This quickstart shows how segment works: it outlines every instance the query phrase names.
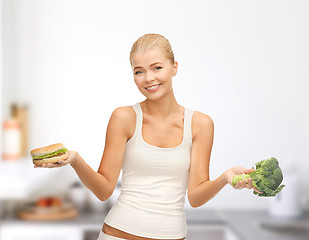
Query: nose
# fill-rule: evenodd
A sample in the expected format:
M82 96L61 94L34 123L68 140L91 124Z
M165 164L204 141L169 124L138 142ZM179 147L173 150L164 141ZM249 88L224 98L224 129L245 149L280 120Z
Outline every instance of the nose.
M147 72L145 80L147 81L145 82L151 82L155 80L155 79L154 75L150 72Z

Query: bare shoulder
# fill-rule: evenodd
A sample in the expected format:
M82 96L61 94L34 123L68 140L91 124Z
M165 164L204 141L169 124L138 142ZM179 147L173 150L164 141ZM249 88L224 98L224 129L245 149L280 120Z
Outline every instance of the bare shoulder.
M131 119L135 120L133 119L135 118L135 114L134 110L132 106L123 106L115 109L112 114L112 118L114 118L121 121L127 121Z
M197 126L198 127L213 127L214 125L212 118L208 115L197 111L194 111L192 119L193 125Z
M114 125L116 127L120 130L129 138L133 135L134 132L136 119L136 115L134 110L132 106L121 106L123 107L119 107L114 110L110 118L110 122L109 123L110 125Z
M192 132L193 138L197 136L203 134L204 136L205 132L207 134L212 134L214 129L214 123L212 119L209 115L202 113L203 112L194 111L192 119Z

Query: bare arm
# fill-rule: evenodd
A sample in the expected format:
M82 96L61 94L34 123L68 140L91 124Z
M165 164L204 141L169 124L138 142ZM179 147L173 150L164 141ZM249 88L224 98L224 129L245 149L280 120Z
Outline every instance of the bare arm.
M192 123L192 143L191 160L189 173L188 186L188 199L192 207L197 207L202 205L208 201L218 193L226 184L225 178L221 176L217 179L213 181L209 181L209 165L212 147L213 143L214 127L212 119L208 116L204 114L198 112L194 112Z
M111 184L107 178L103 175L99 173L94 171L81 157L77 152L74 152L70 151L69 154L69 158L65 161L70 161L70 157L74 158L70 163L73 168L77 174L82 183L91 191L101 200L104 201L108 199L110 195L108 194L111 190Z
M111 196L115 188L120 172L127 140L133 135L134 129L135 117L134 110L129 107L123 107L121 108L117 108L113 113L109 121L107 128L105 146L99 169L96 173L77 152L71 151L70 150L68 159L55 164L47 164L41 167L57 167L69 164L71 165L84 185L97 196L100 200L105 201Z
M191 162L190 166L188 184L188 199L192 207L197 207L201 206L210 200L227 184L231 184L233 176L244 173L249 173L255 170L239 167L234 167L222 173L217 179L210 181L209 176L209 164L213 142L214 130L214 125L212 120L209 116L195 111L192 123L192 142ZM253 188L251 179L239 182L233 187L236 189L248 188L249 189ZM259 190L254 188L256 192Z

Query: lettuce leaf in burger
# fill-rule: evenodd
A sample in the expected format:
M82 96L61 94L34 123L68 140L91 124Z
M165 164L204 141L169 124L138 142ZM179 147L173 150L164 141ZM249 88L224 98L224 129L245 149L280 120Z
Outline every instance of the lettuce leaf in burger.
M68 150L63 144L59 143L55 144L35 149L30 151L31 156L34 164L36 165L40 165L50 163L55 163L61 160L64 160L68 158Z

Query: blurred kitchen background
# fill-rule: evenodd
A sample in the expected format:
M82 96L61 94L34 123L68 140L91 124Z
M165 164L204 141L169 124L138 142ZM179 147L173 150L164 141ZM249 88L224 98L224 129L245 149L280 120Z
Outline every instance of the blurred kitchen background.
M159 0L155 1L121 0L115 1L93 0L1 0L1 21L0 134L1 138L0 185L0 240L81 239L96 239L107 212L119 195L122 178L109 201L101 202L81 185L74 171L68 166L57 169L34 169L29 154L31 149L59 142L64 143L67 148L76 151L97 171L104 148L106 126L113 110L119 106L132 105L144 99L135 86L129 62L130 47L137 38L146 33L160 33L169 39L179 65L178 73L174 80L174 91L179 104L210 115L215 122L215 135L210 168L210 179L218 177L222 172L236 165L250 168L258 161L271 157L277 157L284 172L286 188L274 198L258 198L248 190L237 191L228 185L213 199L202 207L194 209L186 202L188 229L188 240L221 239L309 239L309 199L309 70L309 2L304 0L258 1L245 1Z

